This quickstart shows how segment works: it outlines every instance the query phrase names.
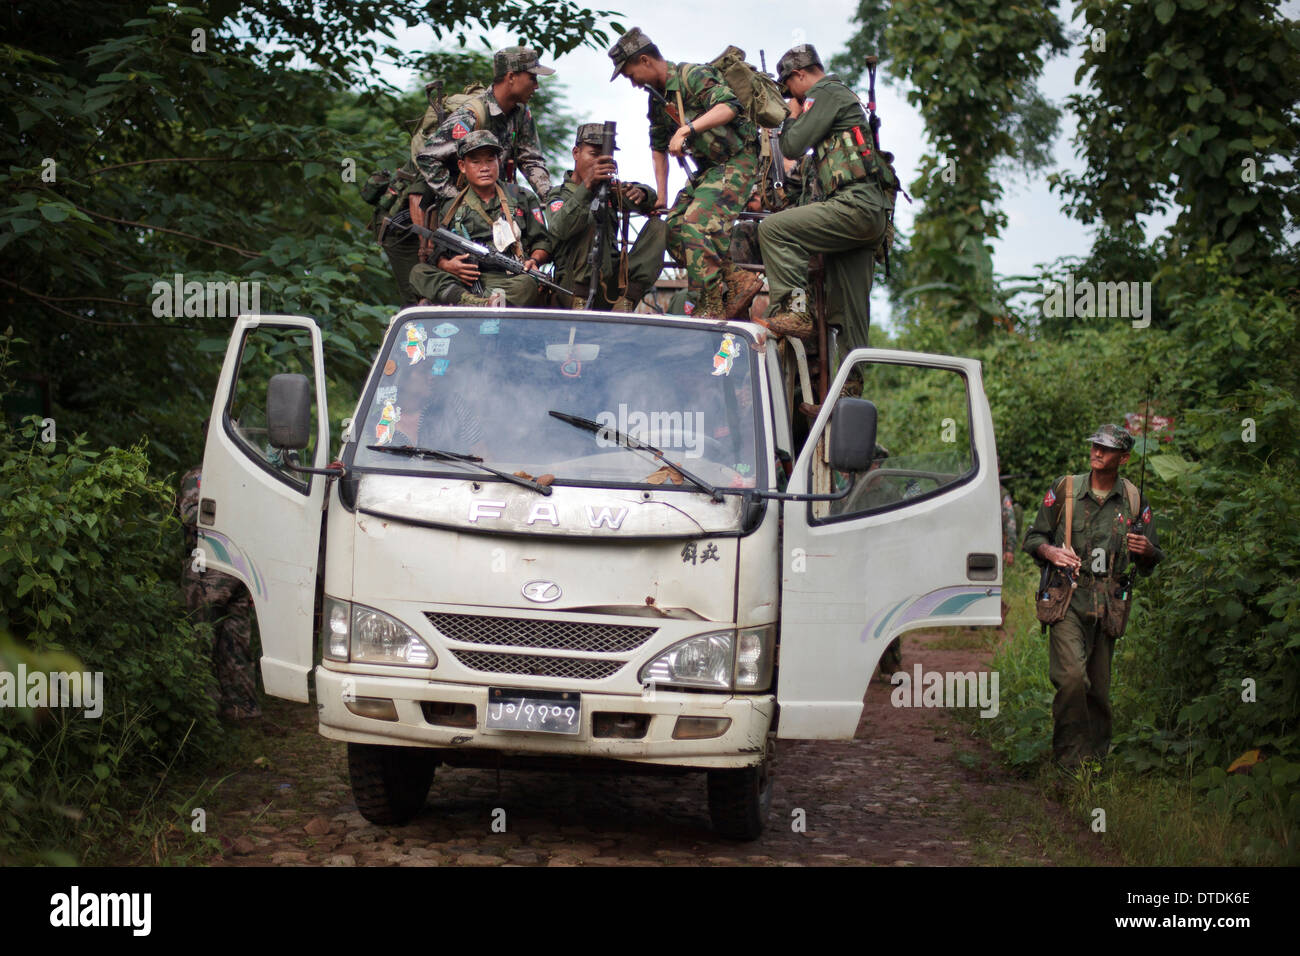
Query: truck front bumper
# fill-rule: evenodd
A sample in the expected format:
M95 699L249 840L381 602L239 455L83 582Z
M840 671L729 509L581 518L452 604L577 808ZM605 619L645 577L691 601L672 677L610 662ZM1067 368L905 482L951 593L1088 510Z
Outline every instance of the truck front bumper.
M647 696L581 692L581 727L576 735L487 729L488 687L332 671L320 664L315 671L320 733L328 738L355 743L451 748L475 748L509 753L614 759L637 763L700 768L736 768L761 763L775 707L773 695L744 695L672 692L659 689ZM596 714L646 715L649 724L637 740L595 735L593 725ZM720 735L703 739L674 739L679 717L726 718L730 721ZM450 726L432 722L423 703L462 705L461 714L469 714L465 705L473 707L473 726ZM350 700L391 701L397 720L358 715L348 706Z

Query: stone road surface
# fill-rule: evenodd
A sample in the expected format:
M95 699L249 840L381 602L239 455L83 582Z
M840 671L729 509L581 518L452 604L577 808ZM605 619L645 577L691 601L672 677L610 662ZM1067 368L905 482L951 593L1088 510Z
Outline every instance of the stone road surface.
M972 739L966 726L944 710L894 708L890 703L890 684L873 682L855 740L779 743L774 803L766 834L753 843L731 843L712 835L703 774L678 777L504 771L438 768L426 808L408 825L384 829L364 822L351 799L344 746L316 735L314 707L273 702L268 712L287 733L260 739L266 755L222 785L208 810L208 827L223 849L213 865L461 866L872 865L1053 864L1057 851L1037 844L1005 809L1009 797L1035 799L1028 785L1005 773L985 744ZM985 649L943 650L928 646L942 635L909 635L904 642L904 668L920 661L927 670L967 670L984 666ZM505 809L505 833L491 830L495 809Z

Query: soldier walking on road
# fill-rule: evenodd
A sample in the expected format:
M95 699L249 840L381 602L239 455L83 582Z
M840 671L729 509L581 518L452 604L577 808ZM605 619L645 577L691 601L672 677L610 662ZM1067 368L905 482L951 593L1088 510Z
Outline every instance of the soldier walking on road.
M666 62L656 45L637 27L623 35L608 52L615 68L610 82L622 74L637 87L653 90L649 101L650 143L659 197L667 196L668 155L692 157L699 171L677 196L667 218L667 249L685 267L693 293L699 297L697 315L715 318L733 318L741 314L763 285L756 276L736 268L729 256L730 228L756 186L759 167L758 127L744 115L738 95L727 85L720 72L710 65Z
M873 149L867 115L855 93L834 75L826 74L814 47L804 44L787 51L777 64L778 81L792 96L792 118L785 123L779 139L783 156L797 160L812 148L821 200L774 213L760 224L758 235L770 290L768 323L774 332L808 338L815 330L807 310L809 256L823 253L827 280L827 323L843 327L848 348L866 346L868 339L868 301L873 278L875 248L885 235L887 202L881 182L892 175Z
M653 213L657 206L657 193L647 185L636 183L618 183L611 188L610 200L604 211L609 239L602 254L601 281L593 304L596 308L631 313L657 279L663 267L667 225ZM579 126L572 152L575 166L549 200L548 227L555 245L556 281L576 291L575 306L585 303L591 280L588 258L596 227L591 207L600 185L613 179L617 171L613 157L600 155L603 139L603 124L592 123ZM629 253L615 255L617 225L620 213L625 217L634 210L647 217Z
M262 717L257 698L253 660L251 652L251 596L240 580L213 570L197 570L193 556L197 545L197 522L200 497L201 469L195 466L183 475L177 505L185 531L186 549L183 577L185 602L192 614L211 625L213 633L212 659L218 687L218 716L224 719L237 720Z
M1163 557L1152 523L1150 506L1134 484L1118 475L1119 468L1128 461L1134 439L1122 426L1106 423L1089 437L1091 473L1059 478L1047 491L1022 548L1041 565L1050 563L1078 574L1078 581L1063 620L1050 627L1049 674L1056 691L1053 706L1053 753L1058 764L1069 769L1086 758L1104 759L1111 741L1112 711L1109 695L1113 648L1126 619L1127 604L1117 599L1120 590L1128 597L1124 576L1130 562L1147 575ZM1070 541L1057 540L1065 536L1063 513L1071 490L1074 499Z

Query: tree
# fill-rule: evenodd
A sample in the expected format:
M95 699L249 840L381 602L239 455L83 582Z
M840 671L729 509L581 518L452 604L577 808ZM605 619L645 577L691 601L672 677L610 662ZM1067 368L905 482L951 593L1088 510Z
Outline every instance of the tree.
M864 57L875 50L883 67L908 85L908 99L922 114L932 149L921 161L921 176L910 187L922 205L910 238L908 277L919 293L917 311L940 321L947 328L971 328L984 337L1007 310L993 277L990 240L997 237L1006 220L996 207L1003 191L996 177L1000 170L1015 166L1030 171L1048 162L1048 147L1057 130L1058 111L1040 95L1035 85L1046 57L1067 49L1061 26L1051 8L1038 4L1015 5L991 0L958 0L940 5L918 0L861 0L855 19L859 29L850 40L848 53L834 59L830 65L858 82L864 70Z
M1278 15L1279 0L1139 0L1121 5L1100 0L1078 0L1074 16L1086 21L1084 62L1076 80L1087 76L1091 92L1070 97L1069 106L1080 124L1074 141L1086 165L1083 174L1053 177L1070 213L1085 223L1101 225L1101 241L1142 241L1136 217L1176 206L1181 210L1173 235L1185 243L1202 238L1227 244L1236 271L1245 273L1287 246L1300 206L1296 190L1300 134L1300 26Z

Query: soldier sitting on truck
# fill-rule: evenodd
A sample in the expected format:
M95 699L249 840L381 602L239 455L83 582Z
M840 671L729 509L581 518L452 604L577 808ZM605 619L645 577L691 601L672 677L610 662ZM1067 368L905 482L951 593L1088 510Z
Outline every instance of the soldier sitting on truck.
M458 143L459 167L469 184L454 197L442 203L437 224L518 259L532 272L549 260L553 247L538 200L531 192L512 184L498 182L501 145L492 133L478 129L463 137ZM479 305L502 304L492 298L491 293L501 291L507 306L533 306L539 301L539 284L526 276L482 269L469 255L451 256L440 249L436 265L420 264L411 269L410 282L425 304L454 305Z

